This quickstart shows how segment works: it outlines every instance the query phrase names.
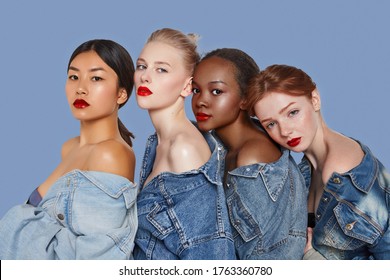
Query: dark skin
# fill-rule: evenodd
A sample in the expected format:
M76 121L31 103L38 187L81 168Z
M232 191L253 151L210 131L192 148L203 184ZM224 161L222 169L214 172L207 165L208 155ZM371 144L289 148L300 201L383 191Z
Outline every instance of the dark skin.
M226 146L228 151L225 159L226 170L233 170L239 167L259 163L268 163L276 161L280 158L281 154L280 150L264 132L262 132L250 118L246 111L243 111L238 117L237 122L226 127L216 129L215 131ZM240 138L236 136L240 134Z
M281 152L279 148L254 122L250 117L245 107L244 100L239 87L236 77L236 69L232 63L219 57L212 57L202 61L195 69L193 81L193 89L194 95L192 101L193 112L197 118L199 128L205 131L214 130L228 150L225 163L225 170L229 171L241 166L251 165L257 163L269 163L277 160L281 157ZM201 113L210 116L205 120L198 117Z

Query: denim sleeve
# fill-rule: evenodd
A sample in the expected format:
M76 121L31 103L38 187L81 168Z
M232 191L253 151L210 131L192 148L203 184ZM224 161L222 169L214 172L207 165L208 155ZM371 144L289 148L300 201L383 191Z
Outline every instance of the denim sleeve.
M373 246L370 246L369 250L371 254L370 259L385 260L390 260L390 225L388 224L386 229L384 233L376 242ZM390 206L388 205L387 204L387 209L389 209L390 211ZM390 203L390 200L388 200L388 204ZM389 215L390 217L390 212Z
M69 228L63 226L40 207L34 207L30 205L18 205L9 210L0 222L0 259L130 259L133 247L133 243L131 237L134 233L133 225L129 224L121 228L110 230L106 233L98 232L85 235L77 235Z
M58 241L54 239L56 235L63 227L59 224L39 208L27 204L25 205L19 205L12 208L7 212L0 222L0 259L56 259L55 251L52 249L57 246Z

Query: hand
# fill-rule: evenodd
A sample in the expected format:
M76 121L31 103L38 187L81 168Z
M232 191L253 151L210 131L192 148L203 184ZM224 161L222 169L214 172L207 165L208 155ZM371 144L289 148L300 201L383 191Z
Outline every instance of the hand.
M312 246L312 242L313 228L309 227L307 229L307 241L306 246L304 250L304 254L309 251L309 250L313 248Z

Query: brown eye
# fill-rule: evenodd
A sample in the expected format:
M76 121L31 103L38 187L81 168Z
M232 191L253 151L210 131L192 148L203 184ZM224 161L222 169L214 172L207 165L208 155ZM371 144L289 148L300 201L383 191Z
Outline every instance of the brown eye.
M93 77L92 78L93 81L98 81L103 80L101 77L95 76Z
M215 89L210 92L214 95L219 95L223 92L222 91L218 89Z

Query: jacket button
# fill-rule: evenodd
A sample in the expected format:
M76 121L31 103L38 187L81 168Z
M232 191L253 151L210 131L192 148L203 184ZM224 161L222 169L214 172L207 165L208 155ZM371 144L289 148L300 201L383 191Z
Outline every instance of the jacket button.
M354 225L356 222L352 222L354 223L350 223L345 226L345 229L349 231L351 231L353 229Z
M64 215L62 214L58 214L57 216L59 220L64 220Z
M341 182L340 178L336 177L334 179L333 177L333 181L332 179L333 183L338 184L342 183Z

